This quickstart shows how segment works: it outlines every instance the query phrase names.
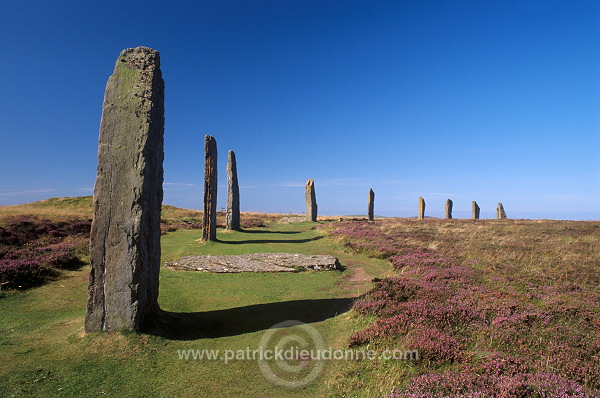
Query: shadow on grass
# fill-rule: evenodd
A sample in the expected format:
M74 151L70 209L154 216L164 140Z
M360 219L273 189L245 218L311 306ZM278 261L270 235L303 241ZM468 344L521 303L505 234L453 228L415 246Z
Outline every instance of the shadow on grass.
M239 335L268 329L278 323L288 320L298 320L306 323L319 322L350 310L353 301L352 297L333 299L299 300L246 306L228 309L202 312L184 313L169 312L161 310L145 321L142 332L174 340L193 340L205 338L214 338Z
M243 229L238 232L253 234L251 233L260 233L258 234L267 233L272 233L285 235L290 234L296 234L304 232L302 231L281 231L261 230L245 230Z
M315 236L317 237L302 239L268 239L250 240L246 240L228 241L220 239L216 240L220 243L227 244L261 244L278 243L287 244L306 243L317 240L322 239L322 236Z
M55 266L55 268L67 270L78 270L89 263L85 262L80 259L76 257L74 258L69 260L57 266Z

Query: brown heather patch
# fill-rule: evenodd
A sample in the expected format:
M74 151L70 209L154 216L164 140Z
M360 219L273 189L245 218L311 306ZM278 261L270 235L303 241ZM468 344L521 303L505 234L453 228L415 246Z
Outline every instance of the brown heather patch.
M590 221L518 220L447 220L429 219L422 221L411 219L390 219L376 222L377 228L387 235L402 236L401 243L414 247L426 247L442 254L459 258L464 261L477 262L479 267L494 270L499 267L510 268L519 274L530 276L537 275L548 282L559 282L568 280L572 283L588 285L600 284L599 276L597 270L600 265L600 222Z

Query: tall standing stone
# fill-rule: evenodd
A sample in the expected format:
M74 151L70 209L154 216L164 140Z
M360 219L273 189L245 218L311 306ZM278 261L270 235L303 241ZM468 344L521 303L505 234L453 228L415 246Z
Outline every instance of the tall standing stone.
M370 189L368 199L368 219L369 221L373 221L374 219L374 201L375 195L372 189Z
M161 250L160 245L160 217L163 194L164 124L164 84L160 68L159 52L145 47L122 50L106 86L99 136L98 164L93 203L93 218L90 240L90 268L87 309L85 320L85 332L114 330L138 330L146 316L158 309L159 275Z
M502 203L498 203L498 205L496 213L497 219L506 219L507 217Z
M472 219L475 220L480 218L480 208L476 202L477 201L472 201Z
M424 220L425 216L425 203L424 198L420 197L419 198L419 208L418 219L420 220Z
M451 199L447 199L446 203L445 204L445 218L448 219L452 219L452 214L453 202Z
M217 201L217 147L216 140L211 135L205 135L204 156L204 201L203 208L202 241L216 241L216 223Z
M239 189L237 173L237 167L235 154L231 149L228 153L227 173L228 185L228 191L226 213L226 228L230 230L240 230L240 214L239 193Z
M306 205L306 217L308 221L317 222L317 206L315 190L314 185L314 181L310 178L306 183L306 191L305 195Z

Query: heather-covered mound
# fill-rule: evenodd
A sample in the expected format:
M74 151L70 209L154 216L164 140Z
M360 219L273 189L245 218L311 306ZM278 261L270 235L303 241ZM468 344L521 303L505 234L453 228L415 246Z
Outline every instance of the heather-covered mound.
M329 232L350 250L390 260L396 275L377 281L373 290L356 301L354 308L358 313L376 319L370 326L349 338L349 346L419 350L420 361L394 370L401 373L389 397L444 397L448 396L481 397L595 397L600 387L600 248L600 224L592 222L493 220L482 221L460 220L387 220L375 222L339 222ZM359 369L356 373L365 372L389 373L389 369Z

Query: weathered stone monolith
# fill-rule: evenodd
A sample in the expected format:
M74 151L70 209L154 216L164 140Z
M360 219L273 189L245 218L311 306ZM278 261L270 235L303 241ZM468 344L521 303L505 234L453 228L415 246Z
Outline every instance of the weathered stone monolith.
M235 153L231 149L228 153L227 173L228 187L228 191L226 213L226 228L230 230L240 230L240 214L239 191L237 172L237 167Z
M452 219L452 214L453 202L451 199L447 199L446 203L445 204L445 218L448 219Z
M425 203L424 198L420 197L419 200L419 208L418 219L420 220L424 220L425 216Z
M203 208L202 241L216 241L216 223L217 201L217 147L216 140L211 135L205 135L204 156L204 201Z
M476 202L477 201L472 201L472 219L474 219L475 220L480 218L480 208Z
M374 201L375 195L372 189L370 189L368 199L368 219L369 221L373 221L374 219Z
M315 190L314 185L314 181L310 178L306 183L306 192L305 196L306 204L306 217L308 221L317 222L317 206Z
M90 240L90 257L91 269L89 277L87 310L85 318L85 332L116 330L139 330L144 319L158 309L159 277L161 251L160 244L160 217L163 194L164 124L164 84L160 68L159 52L145 47L122 50L106 86L99 136L98 164L93 203L93 218Z
M498 203L498 205L496 213L497 219L506 219L507 217L507 216L503 207L502 203Z

